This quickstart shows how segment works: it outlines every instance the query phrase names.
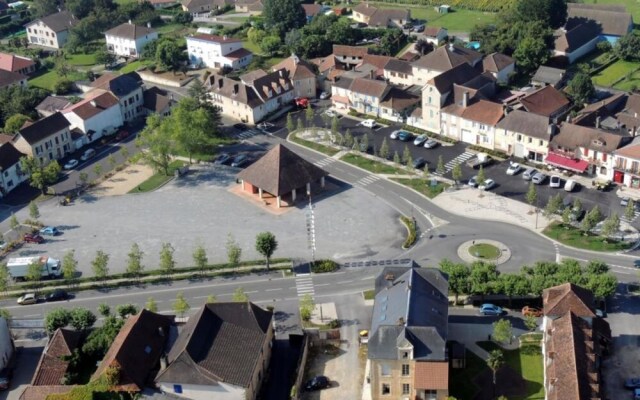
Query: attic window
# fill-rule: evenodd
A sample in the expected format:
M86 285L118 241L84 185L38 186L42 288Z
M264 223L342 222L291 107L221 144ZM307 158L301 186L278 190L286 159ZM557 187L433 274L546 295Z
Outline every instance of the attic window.
M593 145L601 146L605 145L605 141L599 138L598 139L594 139L592 143L595 144Z
M146 354L150 354L152 349L151 348L151 347L147 345L145 348L145 350L144 350Z

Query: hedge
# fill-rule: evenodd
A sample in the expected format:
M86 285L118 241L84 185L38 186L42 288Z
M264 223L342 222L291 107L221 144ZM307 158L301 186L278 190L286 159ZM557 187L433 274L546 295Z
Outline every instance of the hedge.
M311 271L314 273L324 273L333 272L337 270L338 268L338 264L332 260L318 260L320 261L313 262L311 265Z
M408 232L407 238L403 244L402 248L407 249L413 245L417 241L416 226L414 220L405 216L399 217L406 227Z
M509 7L515 4L517 0L449 0L445 3L441 0L376 0L379 2L392 4L413 5L432 6L436 7L443 4L447 4L451 6L455 12L455 8L483 11L497 12L504 8Z
M488 149L484 147L475 145L472 145L468 146L468 150L469 149L490 155L491 157L499 159L507 159L510 157L505 153L500 151Z

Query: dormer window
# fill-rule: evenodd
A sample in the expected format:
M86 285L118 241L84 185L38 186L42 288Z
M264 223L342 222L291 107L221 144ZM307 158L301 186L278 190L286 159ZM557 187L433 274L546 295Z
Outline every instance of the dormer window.
M268 89L267 91L267 95L270 99L273 95L273 91L270 89Z
M604 146L606 142L600 138L592 140L592 143L597 146Z

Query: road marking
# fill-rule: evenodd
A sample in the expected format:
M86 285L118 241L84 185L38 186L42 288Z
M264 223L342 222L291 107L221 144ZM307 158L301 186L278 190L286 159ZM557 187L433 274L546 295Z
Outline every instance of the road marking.
M40 314L32 314L28 315L25 315L20 318L29 318L38 317L42 315Z
M245 291L247 292L243 292L246 294L258 293L260 291Z
M365 186L369 184L371 184L383 178L381 178L375 175L368 175L358 180L355 184L357 186Z
M282 290L282 288L274 288L272 289L268 289L264 290L267 292L276 291Z
M323 283L325 284L317 284L314 286L328 286L332 284L327 283Z
M475 154L467 151L465 151L465 152L459 155L445 164L445 174L452 170L456 164L461 164L473 157L475 156ZM433 174L436 175L440 175L434 171Z
M328 157L327 157L313 163L315 165L320 167L324 167L335 162L336 160L336 159Z

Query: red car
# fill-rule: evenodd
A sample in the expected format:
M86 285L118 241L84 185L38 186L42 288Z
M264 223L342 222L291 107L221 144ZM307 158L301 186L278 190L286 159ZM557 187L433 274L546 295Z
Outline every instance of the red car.
M309 106L309 102L308 98L303 97L299 97L294 99L295 105L300 108L306 108Z
M118 141L122 140L128 137L129 136L129 132L125 130L119 130L117 134L115 139Z
M541 309L533 307L527 306L525 306L522 310L522 312L523 316L528 317L526 316L540 317L543 315L543 311Z
M44 238L40 235L36 234L25 234L23 239L25 243L35 243L39 244L44 242Z

